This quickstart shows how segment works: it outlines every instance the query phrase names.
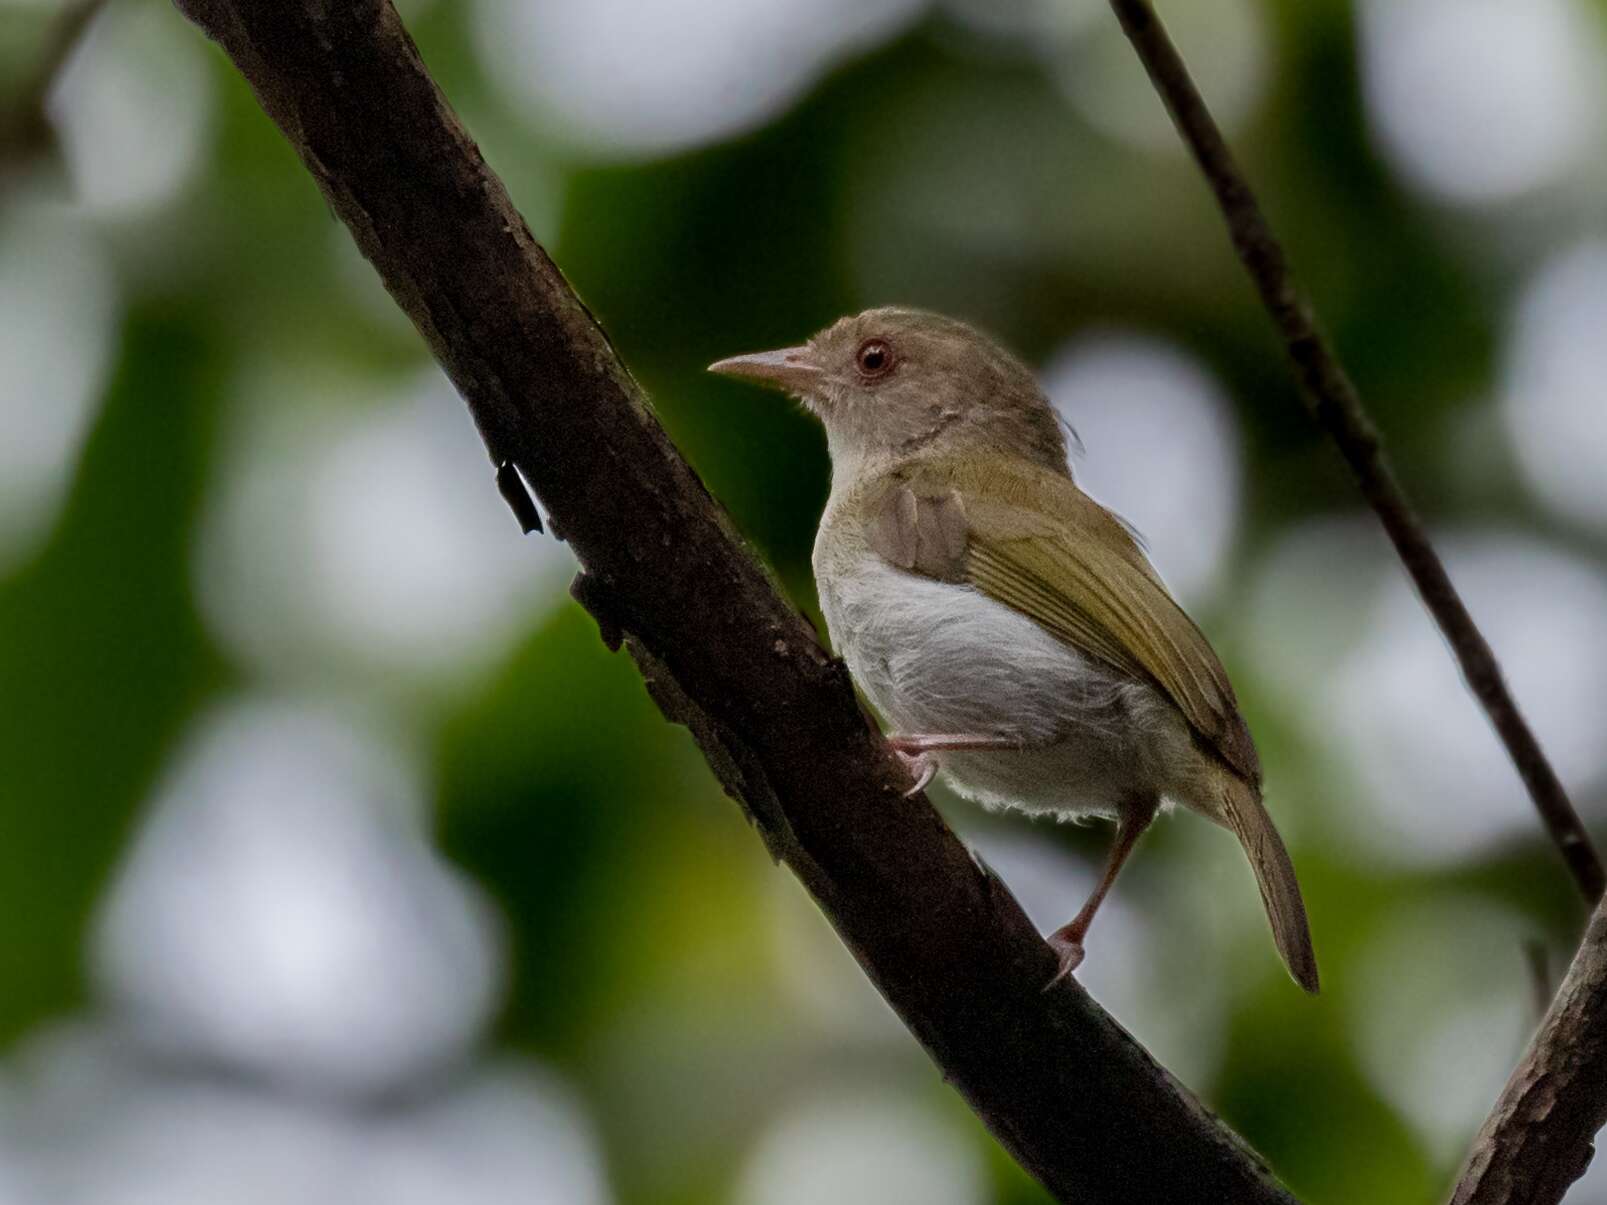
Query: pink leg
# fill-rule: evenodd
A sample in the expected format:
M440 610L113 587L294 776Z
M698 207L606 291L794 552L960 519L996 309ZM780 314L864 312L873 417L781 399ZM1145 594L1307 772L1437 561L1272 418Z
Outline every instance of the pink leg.
M1079 966L1084 956L1083 943L1094 916L1140 837L1152 821L1158 809L1158 801L1150 800L1124 808L1102 877L1087 901L1074 919L1050 935L1046 940L1060 957L1060 969L1048 986L1052 986L1067 976Z
M1020 742L1003 737L966 734L910 734L889 736L889 743L904 763L915 782L905 796L913 795L924 789L935 776L939 765L933 753L948 751L970 751L1019 748Z
M892 747L900 753L915 755L931 752L950 751L972 751L1020 748L1022 744L1019 740L998 736L975 734L895 734L887 738Z

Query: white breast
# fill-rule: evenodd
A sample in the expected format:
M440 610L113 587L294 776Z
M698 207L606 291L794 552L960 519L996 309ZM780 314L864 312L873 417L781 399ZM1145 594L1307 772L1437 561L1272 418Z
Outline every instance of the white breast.
M1021 750L944 755L941 760L946 777L958 790L986 804L1074 814L1113 813L1122 795L1166 777L1164 764L1189 744L1182 717L1154 690L1081 655L1027 617L965 585L935 581L897 569L862 545L846 547L839 541L826 558L817 543L816 566L822 607L833 643L867 697L897 732L1002 736L1020 744Z
M1112 684L1091 671L1086 661L1026 617L966 586L930 580L895 568L869 552L848 573L838 575L821 594L831 638L870 700L904 731L989 733L1038 744L1053 739L1063 724L1064 699L1086 697L1091 689L1108 703Z

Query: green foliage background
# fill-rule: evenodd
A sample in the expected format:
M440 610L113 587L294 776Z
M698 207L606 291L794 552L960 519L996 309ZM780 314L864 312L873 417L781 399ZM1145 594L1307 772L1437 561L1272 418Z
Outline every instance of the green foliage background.
M336 696L399 732L424 769L437 845L493 902L507 942L508 989L486 1044L557 1069L597 1128L615 1197L628 1205L730 1200L755 1142L797 1100L887 1090L917 1103L982 1161L988 1200L1016 1205L1045 1199L999 1152L879 1007L678 731L661 722L627 659L609 654L554 575L512 644L462 683L396 681L338 663L302 682L232 652L197 602L197 549L227 468L221 450L240 407L298 404L238 389L242 374L269 362L287 385L331 372L383 392L427 367L423 344L373 304L310 180L219 54L206 52L216 106L198 168L155 209L76 227L115 264L120 302L114 362L59 514L29 555L0 568L0 1049L18 1050L62 1019L107 1008L89 972L88 936L116 868L186 732L219 702L255 693ZM1090 962L1165 953L1172 994L1149 1010L1189 1012L1187 983L1209 981L1223 1008L1188 1034L1210 1047L1190 1085L1251 1140L1305 1199L1386 1205L1435 1199L1458 1162L1383 1085L1361 1049L1371 1011L1388 1010L1428 1042L1440 1013L1492 992L1505 1001L1527 995L1518 931L1564 958L1582 913L1514 778L1509 832L1457 860L1381 862L1352 840L1361 747L1335 757L1316 713L1292 711L1268 683L1289 635L1250 625L1258 566L1305 522L1355 516L1355 491L1302 412L1278 349L1189 162L1110 139L1070 108L1041 59L936 12L839 64L771 121L714 145L646 159L599 158L532 120L484 74L463 5L434 3L411 26L427 61L568 277L605 326L685 453L802 607L814 607L807 557L828 477L820 434L790 406L703 374L717 356L795 341L843 313L894 299L952 311L989 326L1038 363L1084 329L1131 328L1167 338L1206 366L1230 400L1244 446L1243 509L1222 581L1199 615L1235 676L1307 889L1327 992L1309 1001L1283 979L1254 917L1251 880L1189 819L1161 826L1118 891L1158 939L1136 951L1092 943ZM1520 474L1493 413L1506 323L1522 284L1566 229L1598 232L1601 199L1540 235L1415 194L1379 153L1359 96L1356 15L1347 3L1263 3L1271 81L1236 141L1421 509L1437 529L1496 528L1603 570L1604 530L1544 507ZM1367 972L1400 917L1440 907L1496 910L1512 923L1490 934L1483 982L1430 990ZM931 219L961 202L872 189L880 164L936 143L958 168L929 187L974 186L994 237L967 238ZM942 808L968 834L1009 833L1092 867L1107 834L981 818L942 794ZM0 211L69 198L72 181L57 163L7 175ZM0 7L6 79L37 52L49 10ZM1314 607L1344 580L1378 571L1382 538L1367 536L1365 564L1328 563L1306 584ZM1370 618L1363 610L1337 613L1326 630L1338 649L1363 639ZM1574 790L1603 837L1602 763ZM1448 833L1458 828L1457 800L1401 798L1386 806L1438 809ZM1218 909L1231 917L1198 941L1189 919ZM466 463L461 490L490 492L491 474ZM193 37L174 12L152 2L149 18ZM1461 1107L1474 1119L1493 1096L1482 1084ZM528 554L510 520L503 556ZM1416 951L1427 984L1440 951Z

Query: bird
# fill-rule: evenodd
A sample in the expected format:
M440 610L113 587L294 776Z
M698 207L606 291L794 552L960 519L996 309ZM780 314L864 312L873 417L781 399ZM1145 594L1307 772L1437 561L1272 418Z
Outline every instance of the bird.
M939 774L956 793L991 810L1015 810L1065 821L1114 820L1115 833L1100 880L1077 915L1045 938L1059 958L1056 982L1080 966L1093 918L1141 836L1163 808L1180 807L1225 827L1237 837L1253 871L1278 952L1294 981L1313 994L1320 982L1305 907L1291 858L1263 803L1261 764L1226 672L1203 633L1174 600L1128 524L1083 492L1073 477L1063 426L1030 368L993 339L957 318L893 305L842 318L801 345L718 360L709 371L783 390L824 425L832 481L811 556L820 605L832 644L858 688L891 729L888 741L911 773L913 795Z

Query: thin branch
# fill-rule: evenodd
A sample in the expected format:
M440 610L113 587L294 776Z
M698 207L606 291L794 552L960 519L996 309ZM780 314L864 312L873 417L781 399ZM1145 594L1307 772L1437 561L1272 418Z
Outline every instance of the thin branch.
M1605 901L1595 912L1581 946L1533 1041L1478 1135L1451 1205L1556 1205L1592 1160L1594 1136L1607 1121L1607 905Z
M1606 881L1602 863L1567 793L1508 689L1493 652L1473 620L1386 459L1379 436L1354 387L1315 322L1312 307L1292 275L1283 250L1171 40L1148 0L1109 0L1116 15L1210 185L1227 222L1234 245L1287 347L1315 419L1337 446L1454 653L1463 675L1510 755L1548 831L1588 903L1601 899Z
M1072 981L1045 992L1057 961L1001 882L976 862L922 797L903 799L904 773L859 708L846 674L735 536L728 521L669 441L601 331L531 233L430 77L387 0L179 0L181 9L224 47L463 395L497 466L513 464L585 567L575 591L611 644L628 642L660 707L691 730L726 789L742 803L769 849L803 882L878 988L1000 1142L1062 1202L1224 1201L1286 1205L1292 1201L1247 1147L1203 1108Z
M10 109L0 120L0 175L53 146L54 136L47 112L49 96L56 80L86 30L107 0L79 0L59 16L47 37L44 50L27 81L11 103Z
M1511 695L1495 660L1384 458L1380 439L1352 384L1318 329L1309 302L1295 283L1283 251L1179 55L1148 0L1110 0L1113 9L1207 178L1227 221L1234 244L1282 335L1316 419L1337 445L1381 521L1528 788L1537 809L1587 901L1603 901L1604 869L1568 797ZM1607 905L1598 905L1577 955L1536 1036L1477 1138L1452 1205L1555 1205L1590 1163L1595 1133L1607 1122Z

